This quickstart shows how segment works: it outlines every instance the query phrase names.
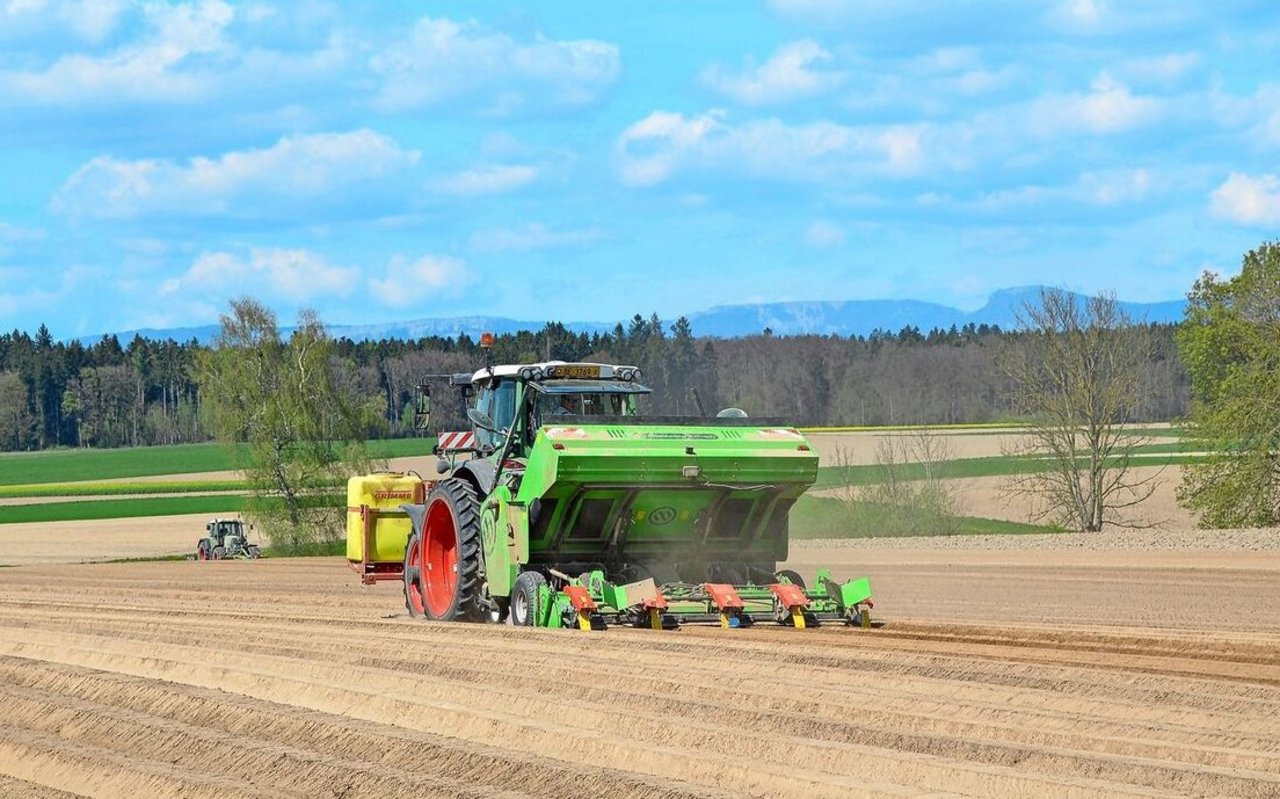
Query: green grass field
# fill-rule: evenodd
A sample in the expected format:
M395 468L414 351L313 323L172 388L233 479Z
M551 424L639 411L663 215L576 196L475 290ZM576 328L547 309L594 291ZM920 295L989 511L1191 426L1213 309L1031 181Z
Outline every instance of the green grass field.
M137 499L115 499L63 502L10 506L0 506L0 523L13 523L96 520L200 513L204 514L237 513L243 508L244 497L223 495L219 496L183 496Z
M136 494L188 494L204 492L235 491L249 491L249 485L246 481L229 480L225 481L181 481L135 482L67 483L54 483L0 486L0 498L80 497L113 496Z
M105 450L78 449L74 450L55 450L32 453L9 453L0 455L0 486L26 485L80 481L104 481L121 478L226 471L236 468L233 453L221 445L209 443ZM434 444L433 438L375 440L368 443L370 453L377 458L428 456Z
M815 539L877 537L886 535L886 528L876 524L875 513L858 512L868 510L855 503L852 507L835 498L807 496L801 497L792 509L790 520L790 535L793 540ZM1041 534L1062 532L1053 527L976 517L958 517L957 535L999 534ZM923 529L915 532L897 535L932 535L932 531Z
M246 491L244 481L167 480L147 483L117 482L128 477L222 471L233 468L231 453L218 445L206 444L100 451L78 450L0 456L0 498L75 496L110 498L25 505L0 505L0 523L43 522L237 512L243 508L243 497L232 495L201 496L198 491ZM833 530L846 530L848 535L875 534L849 525L850 508L832 498L806 496L794 507L792 530L797 538L833 536ZM950 478L1003 476L1033 472L1050 468L1044 459L998 456L946 461L938 466L940 476ZM848 467L822 466L815 488L835 488L847 484L866 487L883 479L883 468L875 464ZM1187 449L1185 441L1160 441L1143 446L1141 465L1170 466L1198 462L1202 458L1183 454ZM370 450L379 458L426 455L434 442L429 439L399 439L369 442ZM959 520L960 533L1009 533L1050 532L1053 528L966 517ZM924 477L923 466L905 463L897 468L901 480ZM131 497L127 494L164 494L172 496ZM332 500L337 502L342 490L336 485ZM855 514L865 526L868 514ZM77 480L90 483L68 484Z
M944 461L936 466L938 476L945 478L959 478L1015 475L1047 470L1052 466L1045 459L1008 456L987 457ZM845 467L831 466L821 467L815 488L831 488L847 485L863 486L877 483L883 479L883 467L874 464ZM1137 464L1145 466L1174 466L1200 462L1203 458L1192 455L1169 454L1165 457L1141 458ZM907 463L896 467L900 479L921 479L926 475L923 465Z

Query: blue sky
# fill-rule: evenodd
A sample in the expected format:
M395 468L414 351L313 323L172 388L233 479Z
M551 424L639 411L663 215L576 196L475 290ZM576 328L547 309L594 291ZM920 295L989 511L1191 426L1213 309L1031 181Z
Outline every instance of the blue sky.
M667 318L721 304L790 300L917 298L974 309L996 288L1041 283L1147 301L1178 298L1205 269L1234 274L1244 251L1275 237L1280 218L1280 6L1273 2L954 2L882 0L676 0L639 3L262 3L0 0L0 328L33 330L43 322L60 338L123 329L211 324L233 296L254 295L288 322L305 306L335 325L485 313L531 319L612 320L655 311Z

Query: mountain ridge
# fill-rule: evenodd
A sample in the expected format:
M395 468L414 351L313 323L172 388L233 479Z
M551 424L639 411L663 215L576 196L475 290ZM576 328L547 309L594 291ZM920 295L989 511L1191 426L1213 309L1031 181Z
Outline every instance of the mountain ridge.
M909 325L927 333L931 329L987 324L1009 329L1017 328L1016 313L1026 303L1038 299L1042 286L1024 286L995 290L983 306L971 312L933 302L910 299L888 300L833 300L721 305L687 315L696 336L731 338L758 334L768 329L775 335L867 335L878 329L895 333ZM475 340L485 330L499 335L525 330L541 330L546 323L500 316L475 315L353 325L328 325L330 335L359 341L388 339L411 340L433 336L454 338L464 334ZM88 347L111 334L123 343L137 335L154 340L198 341L207 345L218 334L217 324L182 328L129 330L78 338ZM1186 301L1181 299L1148 303L1119 301L1120 306L1135 322L1172 323L1182 320ZM576 321L562 324L575 333L610 333L618 323L626 327L630 319L607 322ZM1080 300L1087 296L1071 292Z

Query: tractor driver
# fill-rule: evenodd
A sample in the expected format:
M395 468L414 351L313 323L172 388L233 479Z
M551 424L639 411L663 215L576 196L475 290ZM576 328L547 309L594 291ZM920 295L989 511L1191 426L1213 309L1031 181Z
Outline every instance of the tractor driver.
M577 415L579 412L579 397L575 395L567 394L559 396L557 405L552 411L552 415Z

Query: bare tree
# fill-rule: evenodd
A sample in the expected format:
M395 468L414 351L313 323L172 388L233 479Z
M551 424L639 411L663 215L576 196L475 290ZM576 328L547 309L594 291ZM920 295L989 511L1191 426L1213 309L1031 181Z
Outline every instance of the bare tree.
M845 506L852 529L856 534L882 536L951 535L960 531L955 488L944 477L944 464L952 457L946 439L925 427L911 432L884 436L877 444L873 474L862 480L857 477L856 459L851 449L838 444L832 454L839 481L833 493Z
M881 526L883 535L953 535L960 531L955 487L944 478L944 464L951 459L951 449L945 437L928 428L920 428L908 433L886 436L877 445L876 456L879 478L863 492L862 500L884 510Z
M1033 519L1051 521L1070 529L1099 532L1105 524L1127 527L1149 526L1126 519L1122 511L1146 500L1155 489L1159 474L1140 476L1133 471L1137 449L1150 439L1131 422L1142 401L1142 370L1152 357L1153 339L1147 326L1133 324L1112 295L1101 295L1079 302L1074 294L1048 288L1041 293L1040 304L1025 303L1017 319L1023 331L1006 348L999 362L1012 387L1012 405L1027 418L1027 431L1009 453L1042 459L1044 468L1013 477L1009 491L1034 498Z

